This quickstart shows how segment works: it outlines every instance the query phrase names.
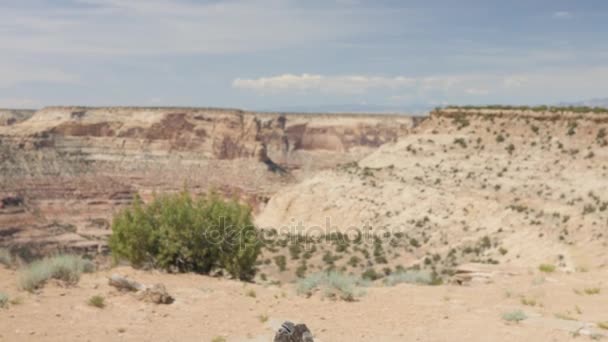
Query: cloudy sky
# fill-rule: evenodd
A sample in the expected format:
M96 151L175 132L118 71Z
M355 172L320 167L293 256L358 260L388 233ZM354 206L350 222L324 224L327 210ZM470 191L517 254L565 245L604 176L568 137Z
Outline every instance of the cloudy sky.
M574 101L608 96L608 0L461 0L457 1L323 0L0 0L0 107L39 107L49 105L69 105L213 106L266 109L314 107L319 108L348 104L407 108L413 105L507 103L536 104Z

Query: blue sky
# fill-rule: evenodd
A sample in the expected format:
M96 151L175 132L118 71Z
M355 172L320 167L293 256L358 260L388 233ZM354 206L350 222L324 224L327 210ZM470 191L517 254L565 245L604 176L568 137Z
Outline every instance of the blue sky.
M213 106L264 109L313 107L320 108L344 104L366 104L402 108L420 105L504 103L530 104L567 102L608 96L608 0L421 1L359 0L208 0L0 0L0 107L40 107L48 105L68 105Z

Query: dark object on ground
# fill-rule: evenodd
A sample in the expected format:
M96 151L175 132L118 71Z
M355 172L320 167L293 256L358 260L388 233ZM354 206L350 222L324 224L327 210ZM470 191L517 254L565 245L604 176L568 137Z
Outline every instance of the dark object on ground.
M16 196L9 196L2 198L0 201L0 208L11 207L15 207L20 206L24 204L23 198Z
M314 342L312 334L308 328L305 324L298 324L296 325L289 321L285 321L282 325L276 334L274 338L274 342Z

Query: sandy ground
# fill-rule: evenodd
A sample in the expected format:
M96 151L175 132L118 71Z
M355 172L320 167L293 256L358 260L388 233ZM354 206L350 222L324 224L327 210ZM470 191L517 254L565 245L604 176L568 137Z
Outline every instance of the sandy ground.
M523 270L516 276L496 276L490 284L423 286L404 284L393 287L368 287L365 295L355 302L334 301L315 297L307 298L297 295L293 285L265 286L192 274L174 275L135 270L125 267L84 275L76 287L62 287L57 284L49 284L36 295L17 290L17 272L0 266L0 289L22 302L0 310L0 341L209 341L221 335L229 341L271 341L275 329L285 320L305 322L314 333L316 341L524 341L560 341L608 337L608 331L595 327L594 323L608 321L608 271L567 274L542 274L538 271ZM131 294L120 293L108 285L107 278L114 273L125 275L147 284L162 282L176 299L171 305L158 305L140 302ZM502 319L503 313L522 309L529 318L520 323L509 323ZM89 306L86 301L93 295L105 296L107 305L103 310ZM600 294L590 295L584 293L585 288L600 288ZM535 306L522 304L522 298L535 299Z

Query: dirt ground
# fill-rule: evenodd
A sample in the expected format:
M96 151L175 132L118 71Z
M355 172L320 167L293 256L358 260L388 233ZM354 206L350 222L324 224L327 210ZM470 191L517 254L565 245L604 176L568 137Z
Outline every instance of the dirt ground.
M597 327L595 323L608 321L608 271L596 271L569 274L563 273L544 274L537 270L518 270L512 275L495 275L489 283L473 283L469 286L450 285L428 286L403 284L393 287L373 286L365 289L366 294L354 302L334 301L316 296L306 298L297 294L294 285L265 286L192 274L173 275L122 267L84 275L75 287L63 287L58 284L48 284L36 295L17 289L18 272L0 266L0 289L9 295L13 302L7 309L0 309L0 341L211 341L220 336L229 341L271 341L275 330L285 320L307 323L317 341L523 341L564 341L576 338L582 340L608 337L608 331ZM138 301L133 294L119 292L107 284L110 274L124 275L146 284L163 283L176 300L170 305L158 305ZM520 323L506 322L502 316L515 310L521 310L529 317ZM106 297L106 307L101 309L88 305L88 299L96 294ZM599 294L586 294L585 289L599 288Z

